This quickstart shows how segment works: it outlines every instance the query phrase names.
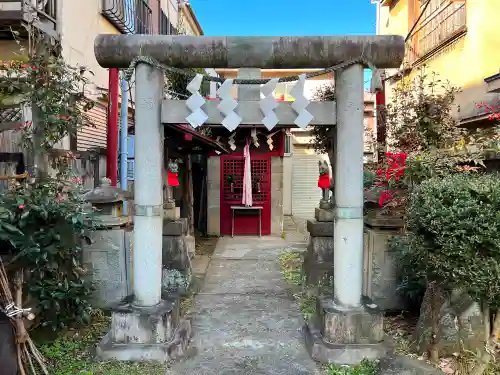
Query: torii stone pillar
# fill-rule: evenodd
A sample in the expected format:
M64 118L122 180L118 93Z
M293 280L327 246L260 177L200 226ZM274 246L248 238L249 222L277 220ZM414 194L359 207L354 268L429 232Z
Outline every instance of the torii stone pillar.
M373 306L362 301L363 241L363 65L353 65L336 73L337 85L337 159L335 169L336 218L335 223L335 277L334 297L320 300L319 327L307 326L305 330L307 344L314 359L325 362L347 364L359 362L363 358L378 358L386 352L379 345L382 338L382 316ZM111 330L101 344L99 351L100 357L128 360L153 359L165 360L173 353L182 354L190 332L189 326L182 326L178 319L178 306L175 301L161 300L161 218L162 196L161 173L162 132L160 126L161 89L163 85L163 75L155 68L140 63L136 70L136 167L135 199L136 209L134 237L134 298L132 303L123 303L113 314ZM98 35L95 41L95 52L98 63L105 68L126 68L138 56L150 57L166 65L179 68L233 68L276 69L324 68L352 60L363 58L378 68L398 68L402 62L404 54L404 38L397 36L258 37L229 37L142 35L106 35ZM323 108L312 115L322 119L312 124L332 124L334 105L328 102L321 106L311 103L310 107ZM256 124L255 116L261 116L255 98L246 103L248 110L240 109L244 124ZM208 101L205 108L212 119L220 115L208 107L215 105ZM183 121L186 108L181 106L174 121ZM291 113L287 103L282 103L283 111L289 121ZM169 114L164 101L161 119Z
M157 283L162 277L162 259L163 195L163 169L164 164L163 149L163 127L160 120L164 86L163 72L146 64L139 64L136 69L135 76L137 83L135 88L136 96L135 122L137 131L135 137L135 175L133 251L133 289L136 306L155 306L161 302L161 282Z
M359 307L361 303L363 280L363 169L364 143L364 82L363 73L365 68L361 65L355 65L335 73L335 88L337 103L337 136L335 148L336 153L334 173L336 182L334 186L335 195L334 226L334 295L336 303L347 308Z

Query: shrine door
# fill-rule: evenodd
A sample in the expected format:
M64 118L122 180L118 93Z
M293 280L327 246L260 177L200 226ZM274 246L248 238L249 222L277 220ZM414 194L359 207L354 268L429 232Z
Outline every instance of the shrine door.
M231 235L232 215L232 206L242 206L244 162L244 158L242 153L232 153L234 154L221 156L221 191L220 226L222 235ZM269 235L271 231L271 188L270 163L271 159L268 154L251 154L252 195L254 207L262 207L261 213L262 227L262 235ZM259 212L256 210L235 210L234 223L234 235L259 235Z

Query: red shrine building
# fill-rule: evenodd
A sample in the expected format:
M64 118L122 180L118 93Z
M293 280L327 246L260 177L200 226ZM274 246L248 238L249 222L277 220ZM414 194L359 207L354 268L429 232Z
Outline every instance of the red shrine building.
M257 127L256 131L258 140L258 148L250 139L250 153L252 206L257 209L237 209L238 205L242 207L245 160L243 153L247 140L252 138L252 130L248 128L237 129L234 134L235 150L229 154L223 155L210 154L208 161L208 182L207 201L208 233L216 235L258 235L281 234L283 226L283 208L282 201L283 179L283 164L285 129L274 129L270 133L263 127ZM267 142L267 136L271 136L273 143L273 148L271 151ZM227 131L226 138L231 134L225 129L219 129L221 138Z

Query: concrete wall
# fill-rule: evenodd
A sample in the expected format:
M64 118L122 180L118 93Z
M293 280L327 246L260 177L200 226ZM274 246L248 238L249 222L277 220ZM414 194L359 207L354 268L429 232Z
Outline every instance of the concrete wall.
M283 183L284 185L283 174L284 170L282 157L272 157L271 160L271 234L276 235L281 235L283 231L283 222L284 218L283 203Z
M208 221L207 226L207 232L211 235L220 235L220 202L221 198L220 193L220 174L221 172L220 157L216 156L212 156L208 158L207 175L208 173L207 182L207 199L208 203L207 212Z

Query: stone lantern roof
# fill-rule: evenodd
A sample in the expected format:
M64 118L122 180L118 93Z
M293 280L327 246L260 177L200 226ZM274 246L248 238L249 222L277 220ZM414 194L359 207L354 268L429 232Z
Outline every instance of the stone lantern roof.
M124 190L118 187L111 186L111 180L107 178L103 178L99 187L93 189L85 194L83 198L90 203L95 204L104 204L109 203L122 202L131 199L132 197L131 193Z

